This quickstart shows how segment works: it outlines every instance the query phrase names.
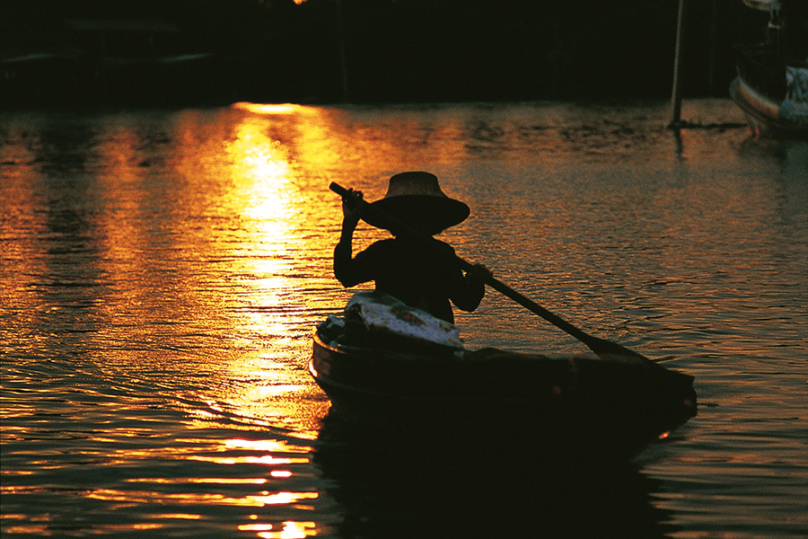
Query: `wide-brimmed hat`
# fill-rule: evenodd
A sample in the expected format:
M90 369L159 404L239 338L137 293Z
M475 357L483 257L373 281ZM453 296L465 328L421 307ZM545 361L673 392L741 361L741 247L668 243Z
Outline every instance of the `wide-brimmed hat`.
M372 208L379 210L378 214L372 211L366 211L362 217L367 223L380 228L391 229L391 223L387 222L382 214L386 214L405 224L419 228L422 224L430 234L436 234L465 220L470 214L470 208L464 203L449 197L440 189L437 176L426 172L404 172L390 177L388 190L384 198L371 204Z

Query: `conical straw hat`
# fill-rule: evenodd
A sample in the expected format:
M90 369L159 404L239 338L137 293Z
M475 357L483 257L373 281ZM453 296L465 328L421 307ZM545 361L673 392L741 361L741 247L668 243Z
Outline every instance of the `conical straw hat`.
M437 176L426 172L404 172L390 177L388 190L384 198L371 204L372 207L408 225L418 227L423 223L430 234L436 234L465 220L470 214L470 208L464 203L449 197L440 189ZM363 216L365 221L376 227L389 229L390 225L381 217L373 215Z

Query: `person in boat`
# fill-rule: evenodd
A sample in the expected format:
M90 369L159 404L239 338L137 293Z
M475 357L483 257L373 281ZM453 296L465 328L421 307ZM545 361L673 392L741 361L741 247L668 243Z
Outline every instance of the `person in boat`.
M343 220L341 236L334 252L334 274L345 288L366 282L375 281L376 290L391 295L411 307L420 309L453 324L454 318L451 303L463 311L473 311L478 307L485 293L484 280L490 273L484 266L478 265L464 274L451 246L434 239L435 248L425 247L422 241L391 231L395 237L378 241L353 257L352 250L352 238L360 218L374 226L387 229L394 228L384 220L384 215L389 215L423 236L431 237L465 220L471 211L464 202L450 198L441 191L437 177L427 172L406 172L391 176L386 197L369 205L384 213L378 216L371 211L359 212L363 193L352 190L343 200Z

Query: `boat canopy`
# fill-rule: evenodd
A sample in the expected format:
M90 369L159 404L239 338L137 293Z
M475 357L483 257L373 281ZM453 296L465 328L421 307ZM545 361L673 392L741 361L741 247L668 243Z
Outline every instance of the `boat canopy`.
M779 0L743 0L743 3L749 7L755 9L762 11L769 12L773 4L779 3Z

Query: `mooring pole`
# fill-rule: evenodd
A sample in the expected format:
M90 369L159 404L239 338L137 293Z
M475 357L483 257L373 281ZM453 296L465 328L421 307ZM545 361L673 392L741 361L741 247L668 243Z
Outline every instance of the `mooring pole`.
M342 94L343 102L348 102L349 98L349 94L348 75L346 58L344 22L341 0L335 0L336 13L340 60L342 80Z
M679 127L681 120L682 82L681 69L682 57L685 44L685 35L684 24L686 16L686 6L687 0L679 0L677 31L676 46L674 64L673 86L672 95L672 115L669 127Z

